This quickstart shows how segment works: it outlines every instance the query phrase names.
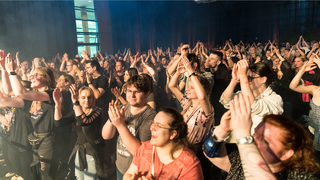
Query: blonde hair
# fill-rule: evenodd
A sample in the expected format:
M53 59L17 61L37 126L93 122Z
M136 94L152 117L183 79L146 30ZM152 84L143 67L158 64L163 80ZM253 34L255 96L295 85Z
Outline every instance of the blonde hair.
M80 88L79 91L79 95L83 92L81 91L85 91L85 90L89 92L89 96L92 97L93 97L93 102L89 108L93 109L95 106L96 98L94 97L94 93L92 89L91 88L87 86L84 86ZM79 97L80 99L80 96Z
M54 89L56 84L54 72L50 69L46 67L38 67L37 69L42 73L44 80L45 78L46 85L45 90L52 89ZM41 109L42 103L42 101L33 101L31 106L29 112L33 114L37 114L37 111ZM38 91L38 89L33 89L34 91Z

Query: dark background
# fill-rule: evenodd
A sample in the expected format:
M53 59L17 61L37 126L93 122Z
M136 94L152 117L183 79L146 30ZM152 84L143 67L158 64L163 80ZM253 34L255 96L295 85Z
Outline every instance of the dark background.
M119 50L130 47L132 51L146 51L150 48L163 47L177 48L180 43L189 43L192 47L199 40L212 46L224 44L225 40L230 39L237 44L241 39L245 42L266 42L271 39L296 43L301 34L308 41L320 39L320 1L250 1L246 2L236 1L218 1L210 3L200 4L192 1L97 1L95 3L100 36L100 46L102 52L115 53ZM19 50L21 59L30 61L35 57L44 57L49 60L58 53L62 54L66 52L73 56L77 53L76 31L74 5L73 1L0 1L0 48L14 54Z

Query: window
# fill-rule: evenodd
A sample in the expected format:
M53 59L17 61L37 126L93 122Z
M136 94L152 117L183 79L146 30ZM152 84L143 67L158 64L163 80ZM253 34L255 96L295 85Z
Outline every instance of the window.
M77 36L78 50L78 54L81 55L81 51L87 51L90 56L92 57L100 48L99 40L98 27L94 6L94 4L93 0L86 1L80 0L74 0L75 9L76 25Z

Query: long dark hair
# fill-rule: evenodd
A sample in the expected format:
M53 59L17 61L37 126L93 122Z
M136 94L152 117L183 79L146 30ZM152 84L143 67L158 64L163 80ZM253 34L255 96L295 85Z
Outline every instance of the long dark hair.
M160 109L159 113L161 112L171 117L171 120L169 124L170 128L170 131L176 131L177 133L177 134L172 141L175 143L174 147L171 151L171 158L174 159L173 154L177 148L181 145L182 145L185 147L190 147L187 136L188 134L188 127L184 120L183 116L176 110L171 108L165 108L161 110Z
M267 78L266 83L265 83L267 87L272 83L273 77L273 72L270 67L266 64L261 62L256 63L252 64L249 68L251 71L252 72L257 74L261 77L265 77Z

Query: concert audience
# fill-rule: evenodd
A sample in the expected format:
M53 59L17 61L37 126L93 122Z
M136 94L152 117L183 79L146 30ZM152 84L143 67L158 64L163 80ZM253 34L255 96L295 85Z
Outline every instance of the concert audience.
M296 44L272 42L252 44L240 42L234 45L229 39L222 47L212 47L199 41L192 49L189 45L181 44L176 50L157 48L133 54L130 49L105 57L98 51L93 58L84 50L73 58L66 53L61 58L59 52L53 59L46 62L43 58L34 58L32 64L16 54L15 61L11 54L6 55L4 51L0 50L0 65L2 72L2 89L0 95L0 108L4 110L0 117L3 139L2 151L6 157L6 163L13 167L11 171L26 179L74 179L75 175L80 179L120 179L125 178L186 179L220 179L220 172L213 168L211 162L226 172L227 179L241 179L252 176L286 179L295 178L316 179L313 174L319 166L314 159L314 153L320 161L319 144L319 124L317 120L318 88L320 81L320 61L318 57L320 53L318 41L307 42L301 36ZM215 128L216 142L225 141L228 135L230 143L245 136L252 136L255 142L246 148L257 154L257 159L253 162L245 155L246 145L225 144L222 158L206 158L202 152L202 146L206 132L212 133L211 128ZM310 145L310 136L296 122L301 123L313 136L315 154ZM178 113L170 109L160 110L169 107L177 108L183 117L183 124ZM258 163L270 166L262 172ZM28 90L22 85L29 82L33 90ZM33 144L34 162L31 163L31 146ZM192 159L188 162L180 160L185 156ZM30 165L33 167L32 176L27 171ZM245 107L247 114L241 114L240 109ZM269 135L276 130L282 133L277 135ZM290 116L295 122L279 114ZM231 116L238 113L242 118ZM183 132L186 124L188 134ZM77 100L82 101L78 104L73 105ZM153 161L155 166L153 171L151 167ZM153 145L156 149L152 156ZM251 172L242 171L243 167ZM278 148L272 147L273 142ZM254 163L251 167L247 162ZM221 173L222 179L225 173Z

